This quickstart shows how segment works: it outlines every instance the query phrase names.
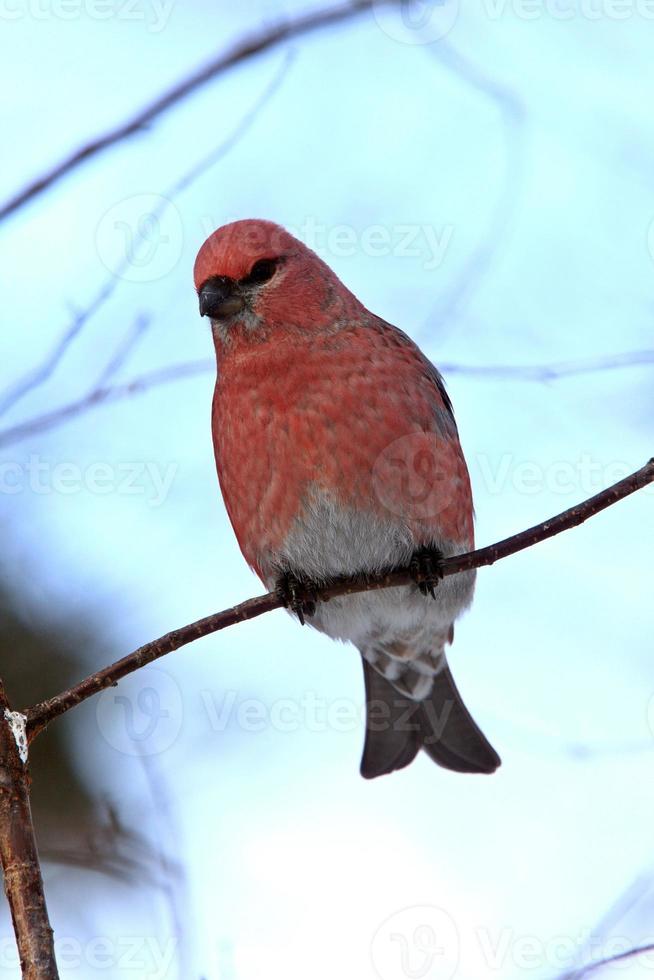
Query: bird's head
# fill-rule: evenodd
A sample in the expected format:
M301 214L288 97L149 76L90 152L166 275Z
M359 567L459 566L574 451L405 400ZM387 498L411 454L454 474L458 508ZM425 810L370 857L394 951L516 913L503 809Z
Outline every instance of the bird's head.
M252 341L263 339L274 331L307 332L336 324L359 303L331 270L315 253L279 225L264 220L246 219L220 227L204 242L197 256L194 268L194 281L198 293L200 314L210 317L216 341L227 342L235 336Z

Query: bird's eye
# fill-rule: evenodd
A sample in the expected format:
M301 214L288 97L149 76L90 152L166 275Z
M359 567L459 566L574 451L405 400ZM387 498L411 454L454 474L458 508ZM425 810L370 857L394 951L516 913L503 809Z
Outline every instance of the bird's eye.
M267 281L272 278L277 266L276 260L272 259L263 259L255 262L245 280L247 283L262 283Z

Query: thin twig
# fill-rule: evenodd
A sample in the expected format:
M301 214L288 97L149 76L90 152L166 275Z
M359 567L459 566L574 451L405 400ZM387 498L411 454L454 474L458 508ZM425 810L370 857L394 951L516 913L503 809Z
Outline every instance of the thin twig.
M189 965L188 934L184 924L188 923L187 912L189 905L187 898L182 892L186 883L184 874L177 864L170 859L162 842L157 853L159 858L159 867L161 878L161 889L166 901L169 913L172 933L176 940L177 972L180 977L188 976L190 972ZM165 781L158 770L155 759L143 751L143 744L139 743L139 758L149 791L153 807L153 820L157 822L162 833L167 828L171 839L169 843L174 853L181 853L181 846L176 833Z
M41 862L81 868L128 883L135 881L163 891L169 887L169 879L174 877L181 880L184 874L182 866L166 854L159 851L144 834L126 826L121 819L118 810L110 802L106 802L106 818L91 828L89 833L85 833L83 827L78 828L77 839L68 846L40 847ZM161 873L165 866L165 874Z
M465 261L461 270L427 318L427 324L431 332L442 329L444 324L452 324L470 296L490 270L500 251L499 245L506 239L519 204L525 169L525 124L527 115L525 106L517 92L486 73L458 51L445 38L437 45L426 45L425 50L464 83L491 101L499 111L503 128L505 151L504 175L501 188L494 204L489 225L482 237Z
M83 309L75 312L72 320L67 326L53 348L39 365L29 371L10 386L8 390L0 397L0 415L4 414L29 392L43 384L51 377L63 357L88 321L109 300L119 281L112 277L105 282L91 302Z
M98 692L116 684L122 678L143 666L195 640L240 622L252 619L285 605L283 593L277 591L253 598L233 607L172 631L144 645L115 663L98 671L71 688L25 711L29 736L32 740L48 723ZM641 469L587 500L544 522L487 547L442 560L441 573L446 576L489 565L579 524L654 481L654 457ZM319 601L370 590L405 585L415 581L413 569L406 567L399 569L391 569L376 575L362 575L338 578L322 583L312 583L310 593Z
M584 965L572 972L567 973L560 977L559 980L581 980L603 967L630 959L646 953L654 952L654 941L638 947L634 947L602 959L591 962Z
M82 414L99 405L143 393L153 387L206 373L211 369L215 370L215 360L202 359L155 370L143 374L127 382L101 387L86 395L57 409L6 429L0 432L0 448L41 432L46 431Z
M51 169L33 180L0 208L0 221L12 214L81 165L109 148L147 129L156 119L223 73L237 65L276 46L289 39L344 21L370 9L378 0L353 0L346 4L311 11L295 18L280 21L264 31L247 35L230 48L190 74L122 124L102 134L78 149Z
M91 319L109 302L129 271L135 250L144 239L144 232L138 229L135 239L86 307L75 311L74 317L53 349L42 362L19 379L0 397L0 415L4 414L29 393L49 380L71 345ZM219 144L197 161L161 195L149 215L151 220L145 223L144 228L150 227L164 216L176 198L229 152L251 127L262 110L280 86L290 67L293 57L291 52L285 57L276 73L255 102L241 118L229 134ZM99 381L95 392L80 400L81 404L92 404L97 390L102 386ZM68 412L64 409L63 418L68 417ZM4 433L0 433L0 445Z
M215 370L215 359L208 358L187 362L183 362L145 373L123 383L98 387L94 391L55 410L33 417L4 430L0 430L0 447L15 443L38 433L52 429L100 405L145 393L155 387L202 374ZM544 383L577 375L644 365L654 363L654 350L644 350L583 360L536 365L494 365L478 366L444 362L438 366L445 376L457 375L487 380L502 379L531 382L535 381Z
M132 352L142 338L152 322L150 315L139 314L134 321L126 334L103 369L92 389L94 392L97 388L106 387L111 380L119 371L129 358Z
M589 936L576 951L575 958L577 965L556 980L573 980L583 975L583 971L591 965L592 961L583 964L583 960L592 952L592 946L598 942L604 942L615 928L633 908L637 906L652 889L653 881L652 867L645 872L641 872L617 898L593 929Z
M441 364L440 368L444 374L457 374L491 379L502 379L545 383L573 376L632 367L654 364L654 348L575 360L554 362L548 364L520 365L477 365Z
M10 710L3 686L0 681L0 856L4 878L4 886L9 903L20 960L22 980L58 980L52 930L49 922L31 814L28 786L29 782L26 762L21 757L14 727L10 726L10 719L21 721Z

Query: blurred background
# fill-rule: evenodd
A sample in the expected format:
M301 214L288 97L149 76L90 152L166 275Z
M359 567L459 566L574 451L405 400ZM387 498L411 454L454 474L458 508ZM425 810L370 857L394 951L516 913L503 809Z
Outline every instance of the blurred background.
M213 352L208 323L199 319L191 275L195 253L211 229L240 217L266 217L282 223L318 252L368 307L410 333L446 375L474 485L478 544L490 543L573 505L640 466L651 456L654 407L654 115L652 107L654 7L646 0L481 0L477 4L370 1L318 9L307 3L156 0L5 0L0 15L5 92L0 236L4 327L0 335L1 673L15 707L34 702L166 631L262 591L238 552L219 494L210 440ZM34 811L62 978L211 980L580 978L589 964L654 941L654 689L651 561L654 495L649 488L574 530L479 573L475 605L459 625L450 661L467 704L504 760L493 779L465 777L437 769L425 756L400 773L367 784L357 774L363 738L363 686L358 655L276 613L190 645L53 723L33 748ZM593 969L593 977L651 977L652 952ZM7 909L0 920L0 977L19 976ZM79 166L57 166L79 152Z

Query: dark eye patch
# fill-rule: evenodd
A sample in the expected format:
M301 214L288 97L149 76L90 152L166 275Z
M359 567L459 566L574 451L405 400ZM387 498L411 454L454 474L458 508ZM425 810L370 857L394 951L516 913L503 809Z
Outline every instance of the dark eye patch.
M271 279L275 272L278 264L277 259L261 259L254 263L248 275L241 280L241 284L257 284L265 282Z

